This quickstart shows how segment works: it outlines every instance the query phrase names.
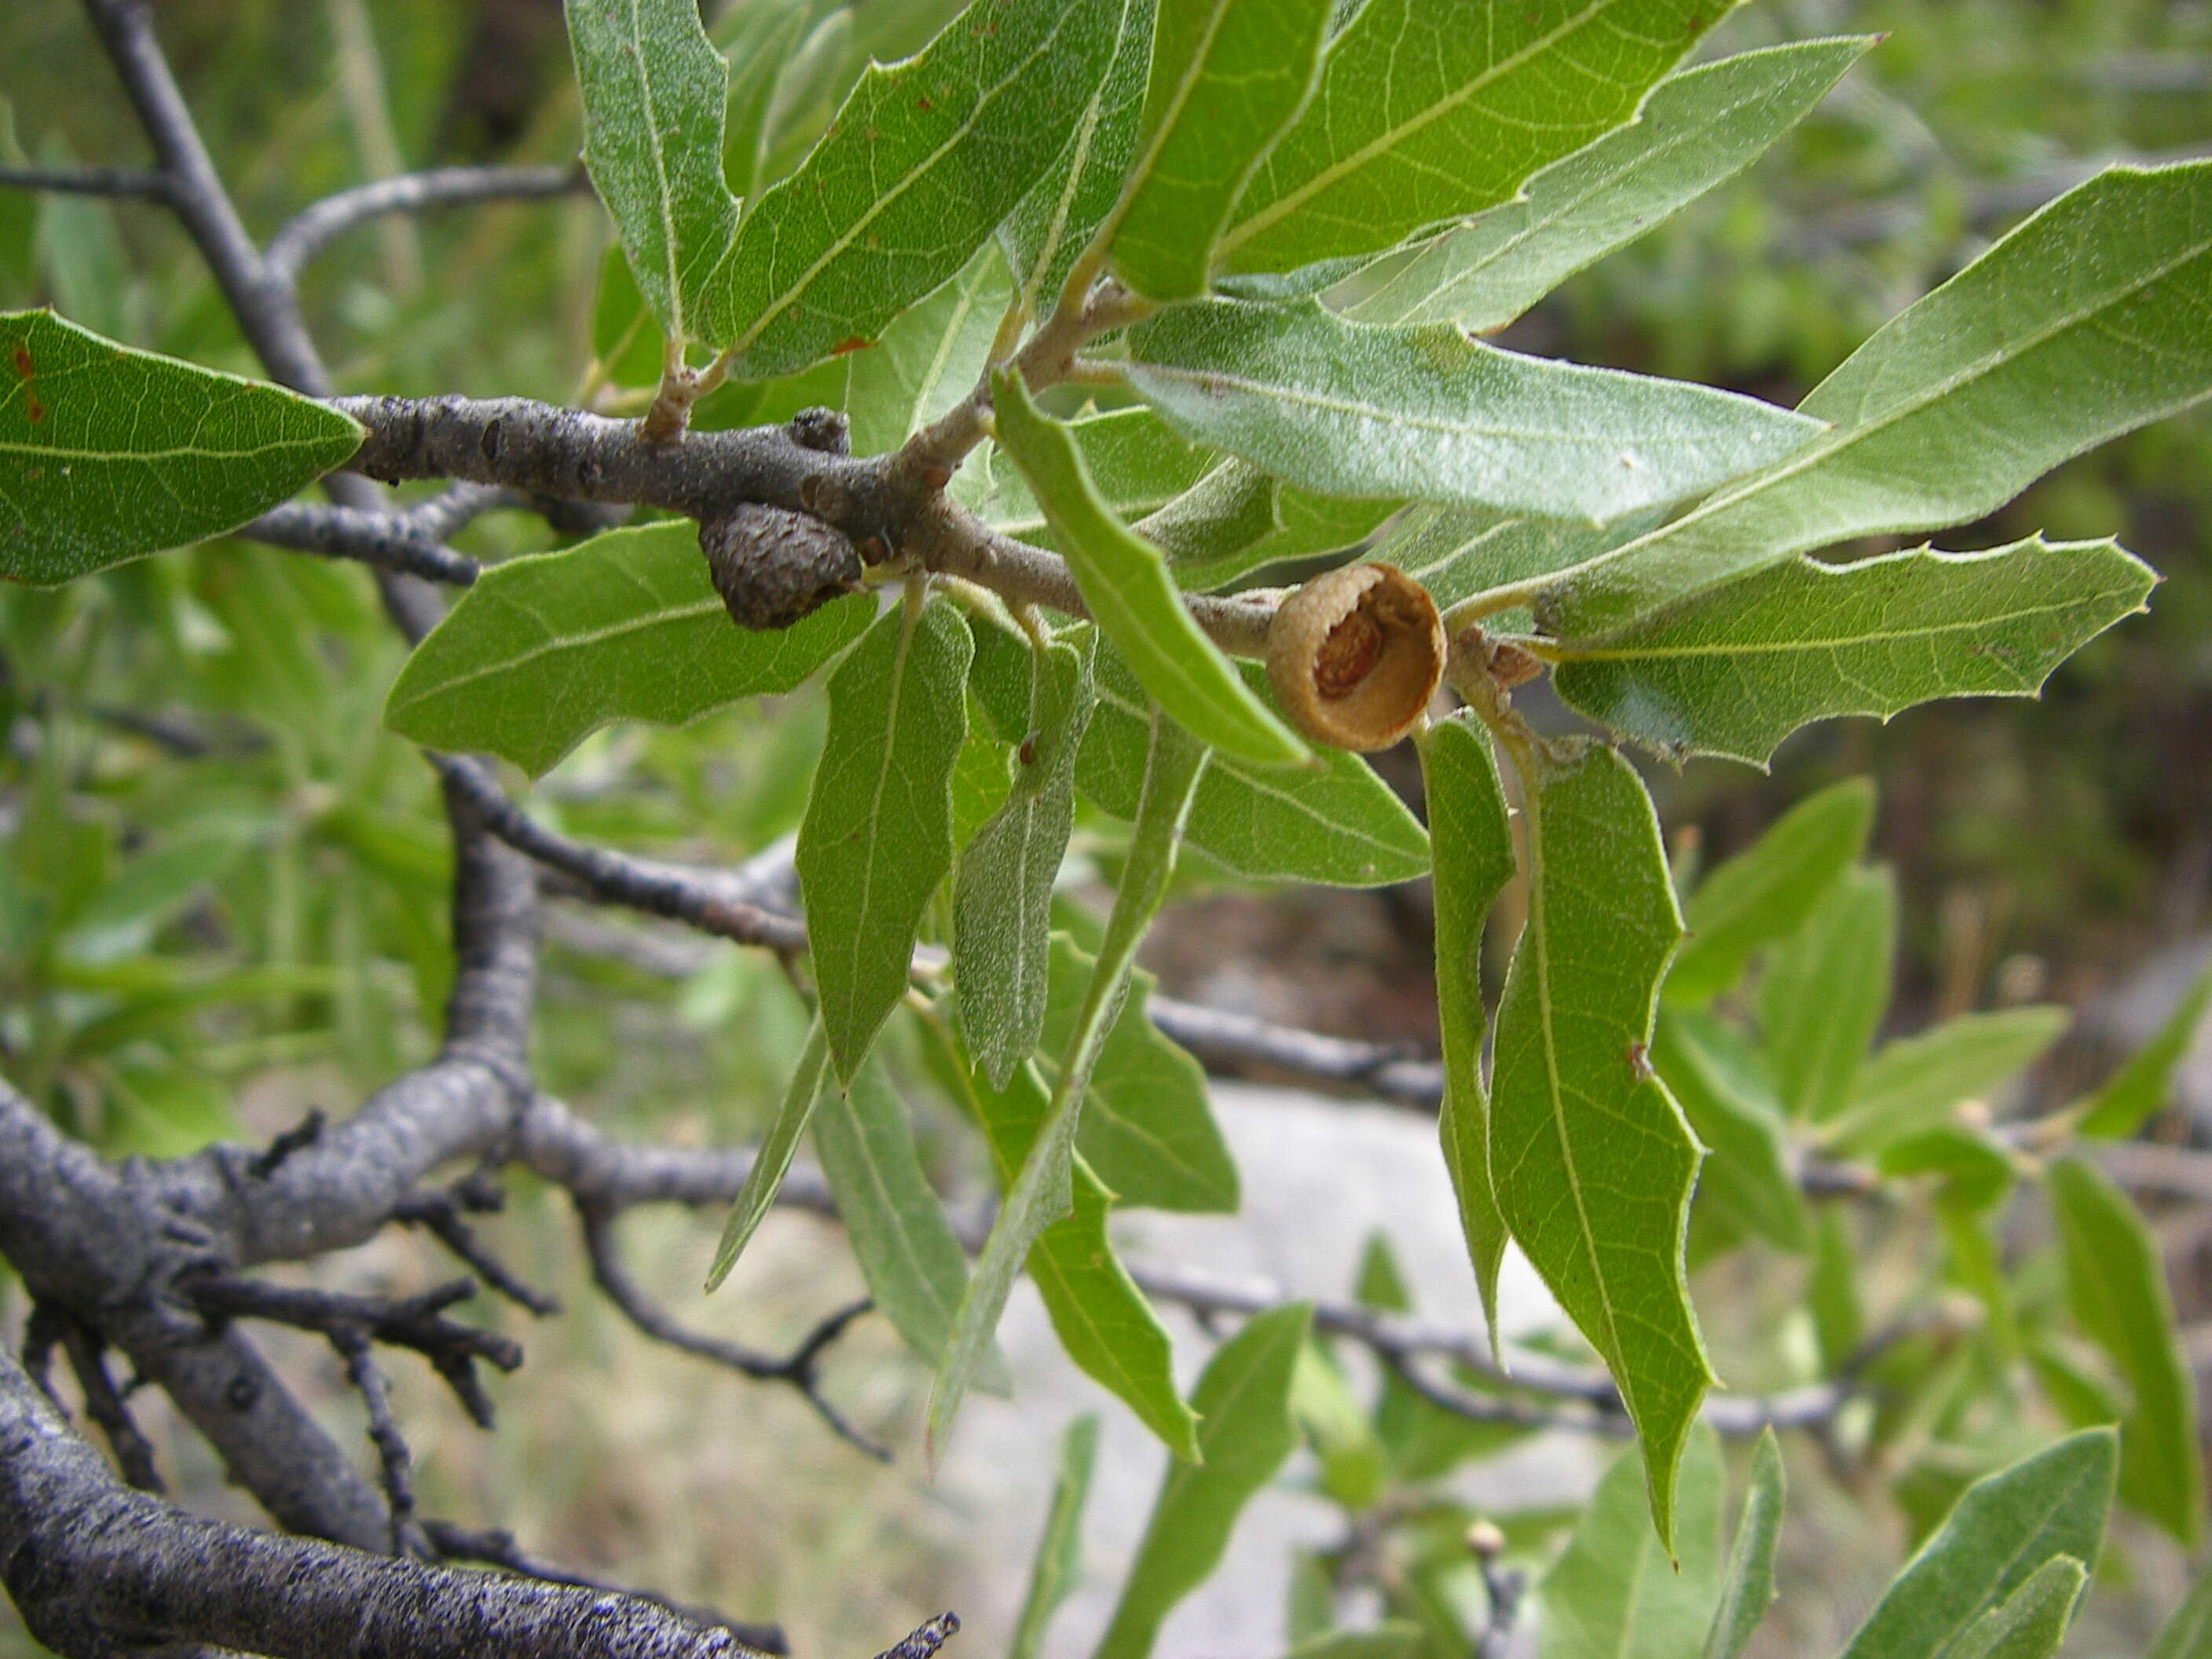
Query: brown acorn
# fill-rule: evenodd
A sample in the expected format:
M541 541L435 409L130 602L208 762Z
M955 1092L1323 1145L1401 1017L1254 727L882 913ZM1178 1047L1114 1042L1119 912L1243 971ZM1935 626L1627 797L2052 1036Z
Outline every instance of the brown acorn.
M700 524L700 541L714 585L734 623L754 630L786 629L836 596L860 589L863 568L858 553L846 535L817 518L771 506L744 503Z
M1364 562L1329 571L1307 582L1283 601L1268 629L1267 661L1270 684L1282 708L1307 736L1330 746L1359 752L1383 750L1407 736L1424 714L1443 675L1447 644L1437 607L1425 589L1399 569Z

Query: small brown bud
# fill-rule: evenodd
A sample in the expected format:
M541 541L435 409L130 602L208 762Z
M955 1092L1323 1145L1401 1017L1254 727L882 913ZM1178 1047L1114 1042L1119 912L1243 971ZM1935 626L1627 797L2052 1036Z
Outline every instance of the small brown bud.
M831 599L861 586L861 567L858 554L845 534L818 519L771 506L744 503L701 523L700 540L714 582L732 618L739 626L756 630L787 628Z
M1478 1519L1468 1527L1466 1535L1466 1544L1470 1552L1480 1559L1493 1559L1504 1552L1507 1541L1501 1529L1493 1522L1486 1519Z
M1425 588L1395 568L1369 563L1340 568L1310 580L1283 600L1269 628L1267 653L1270 684L1285 711L1306 735L1330 746L1362 752L1385 749L1406 736L1424 714L1443 674L1446 641L1437 609Z

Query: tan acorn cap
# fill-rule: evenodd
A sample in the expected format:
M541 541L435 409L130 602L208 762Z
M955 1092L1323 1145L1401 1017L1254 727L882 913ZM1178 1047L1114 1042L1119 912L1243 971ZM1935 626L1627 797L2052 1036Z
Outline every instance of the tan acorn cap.
M1364 563L1334 569L1309 581L1282 601L1269 628L1266 652L1270 684L1283 710L1307 736L1332 747L1362 752L1385 749L1407 735L1422 717L1439 683L1445 662L1446 640L1437 610L1425 589L1400 570L1380 564Z

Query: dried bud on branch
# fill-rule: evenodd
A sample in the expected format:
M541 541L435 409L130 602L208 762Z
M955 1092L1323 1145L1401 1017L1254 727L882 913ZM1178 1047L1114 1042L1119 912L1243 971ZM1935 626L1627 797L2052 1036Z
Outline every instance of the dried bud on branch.
M1439 683L1445 659L1445 639L1437 611L1426 590L1396 568L1369 563L1339 568L1311 580L1283 601L1269 629L1267 652L1269 681L1282 708L1305 734L1331 746L1360 752L1385 749L1406 736L1420 719Z

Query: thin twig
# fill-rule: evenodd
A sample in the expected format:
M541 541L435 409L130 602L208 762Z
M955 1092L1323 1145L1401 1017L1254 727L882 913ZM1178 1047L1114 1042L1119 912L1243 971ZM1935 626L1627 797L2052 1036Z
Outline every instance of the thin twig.
M525 1283L490 1251L465 1219L464 1212L489 1214L500 1209L503 1197L495 1184L471 1176L450 1192L429 1191L410 1197L393 1211L394 1220L428 1230L494 1291L538 1316L550 1316L562 1311L558 1299Z
M329 1338L343 1361L349 1378L364 1402L371 1441L378 1452L384 1491L390 1512L391 1552L395 1555L428 1554L416 1524L411 1453L393 1415L385 1377L374 1361L370 1337L359 1327L347 1326L332 1329Z
M555 198L581 193L589 183L580 167L454 167L407 173L338 191L310 204L282 226L269 241L263 257L271 276L288 283L296 283L304 268L335 238L383 216L488 202Z
M173 193L168 176L157 170L114 167L58 167L33 165L0 164L0 188L35 192L91 195L146 200L165 204L172 203Z

